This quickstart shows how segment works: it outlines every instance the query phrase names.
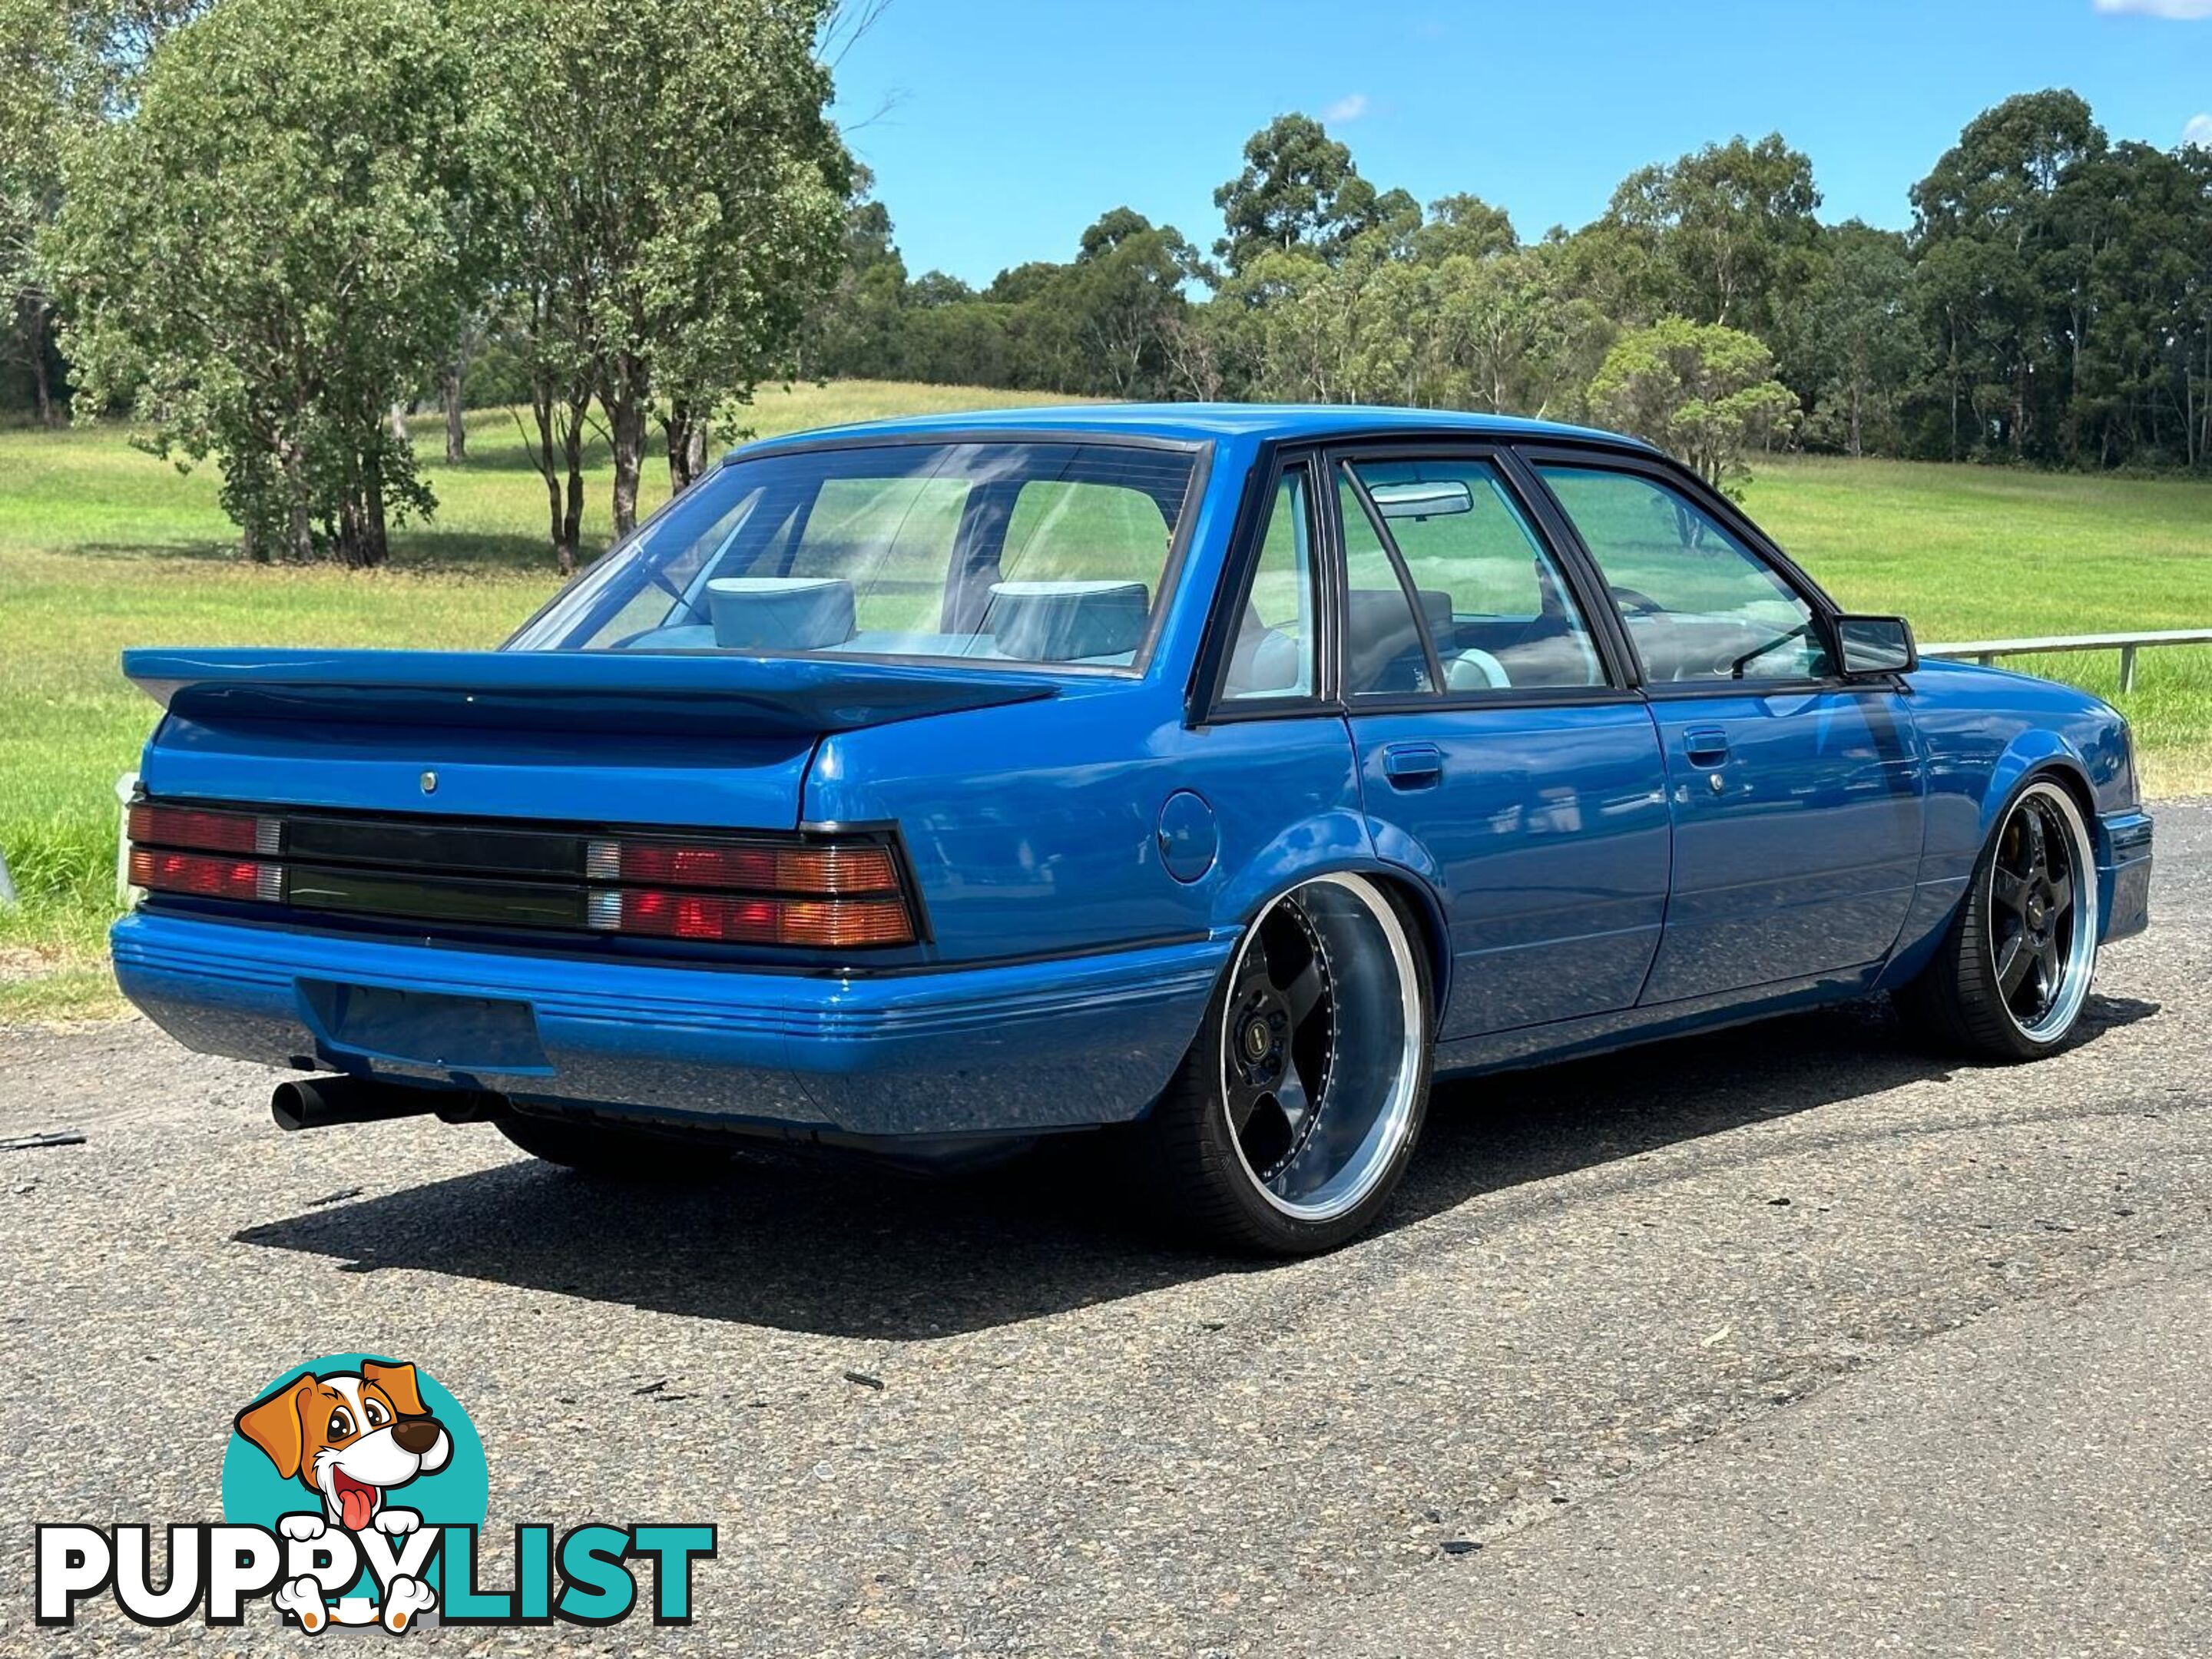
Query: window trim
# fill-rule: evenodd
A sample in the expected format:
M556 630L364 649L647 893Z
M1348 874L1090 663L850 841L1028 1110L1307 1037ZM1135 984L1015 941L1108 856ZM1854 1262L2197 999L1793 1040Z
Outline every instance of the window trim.
M1441 684L1433 694L1370 694L1343 698L1346 713L1357 714L1506 707L1519 708L1617 704L1638 699L1638 664L1613 631L1618 617L1578 541L1565 541L1555 532L1516 471L1508 443L1443 438L1420 440L1382 434L1331 443L1327 453L1332 466L1349 469L1360 462L1434 459L1487 465L1566 588L1566 595L1577 607L1606 683L1592 686L1539 686L1452 690ZM1441 669L1426 619L1415 599L1411 601L1433 669L1441 683ZM1411 583L1401 550L1385 526L1377 527L1403 581ZM1373 512L1364 485L1352 475L1368 512Z
M1330 467L1335 514L1339 521L1346 615L1343 641L1349 651L1349 534L1342 521L1342 487L1348 485L1392 569L1420 646L1433 696L1445 695L1446 681L1441 659L1407 563L1368 489L1347 459L1331 456ZM1346 690L1346 702L1362 708L1376 700L1408 695L1398 693ZM1348 669L1348 653L1344 666Z
M1634 664L1637 681L1646 697L1664 700L1886 687L1887 682L1844 677L1833 619L1840 612L1836 602L1747 516L1687 469L1667 457L1579 448L1571 445L1528 443L1515 446L1516 453L1559 525L1597 578L1607 612L1615 620L1623 645ZM1676 682L1650 680L1620 610L1602 578L1602 568L1542 472L1544 466L1636 476L1678 492L1715 520L1756 561L1807 605L1834 671L1826 675L1799 675Z
M1245 495L1239 508L1228 556L1210 606L1204 638L1186 698L1186 723L1192 727L1335 712L1339 705L1333 672L1334 613L1329 576L1333 548L1322 514L1316 511L1313 480L1321 465L1320 452L1312 447L1267 446L1248 468ZM1255 584L1277 493L1285 475L1299 469L1306 472L1310 592L1313 625L1311 691L1231 700L1226 695L1226 678L1232 665L1241 617Z
M1332 434L1325 440L1263 440L1249 461L1226 561L1208 605L1207 620L1185 696L1185 725L1193 729L1249 720L1443 712L1490 708L1546 708L1801 691L1910 691L1909 681L1835 678L1650 684L1597 566L1535 467L1546 465L1641 473L1682 491L1714 517L1815 609L1833 660L1840 662L1832 625L1842 608L1748 518L1679 464L1646 447L1593 433L1586 443L1567 435L1469 437L1378 426L1374 431ZM1604 686L1488 690L1346 701L1340 692L1341 561L1336 547L1334 507L1322 517L1317 626L1317 687L1314 696L1224 704L1218 695L1234 635L1229 592L1242 605L1265 510L1285 465L1301 462L1323 470L1340 459L1481 459L1496 466L1578 601L1610 684Z

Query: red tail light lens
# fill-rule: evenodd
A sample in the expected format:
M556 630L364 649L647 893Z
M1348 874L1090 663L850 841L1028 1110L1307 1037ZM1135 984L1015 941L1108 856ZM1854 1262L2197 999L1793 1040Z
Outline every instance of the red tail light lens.
M633 889L594 892L590 906L590 923L594 928L632 935L716 942L794 945L824 948L912 944L915 936L905 905L901 899L808 900Z
M127 834L133 843L226 853L272 854L281 850L282 820L273 817L167 805L142 801L130 806Z
M283 872L281 866L257 861L137 847L130 854L129 870L131 884L149 890L206 897L275 902L283 898Z

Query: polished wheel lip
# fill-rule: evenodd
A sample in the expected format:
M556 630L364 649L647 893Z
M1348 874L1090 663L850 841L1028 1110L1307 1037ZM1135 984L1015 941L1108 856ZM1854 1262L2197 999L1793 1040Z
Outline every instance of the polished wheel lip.
M1265 906L1248 928L1230 967L1228 983L1233 987L1243 981L1246 957L1263 924L1276 908L1318 885L1334 885L1352 893L1371 915L1388 945L1397 981L1403 1036L1388 1097L1375 1111L1373 1122L1345 1170L1332 1176L1312 1203L1290 1200L1273 1191L1252 1167L1229 1110L1227 1078L1236 1060L1237 1024L1224 1018L1218 1065L1222 1116L1239 1164L1253 1190L1279 1212L1303 1223L1332 1222L1356 1210L1382 1181L1405 1142L1417 1102L1425 1030L1419 980L1406 927L1394 907L1372 882L1353 873L1332 873L1305 881ZM1325 1098L1316 1115L1334 1103Z
M2088 830L2077 804L2065 788L2046 780L2032 782L2010 805L1999 825L1985 884L1989 965L1997 1004L2016 1032L2032 1042L2048 1045L2062 1039L2077 1019L2093 977L2100 922L2097 869ZM2071 894L2070 933L2060 960L2058 983L2042 1012L2033 1019L2023 1019L2003 991L1999 961L1998 917L2018 912L1998 894L2002 851L2008 834L2024 814L2047 814L2063 830Z

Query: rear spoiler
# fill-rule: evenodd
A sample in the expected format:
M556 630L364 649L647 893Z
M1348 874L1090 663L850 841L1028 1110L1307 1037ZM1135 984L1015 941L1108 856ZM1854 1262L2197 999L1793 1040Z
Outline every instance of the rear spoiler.
M171 713L198 721L334 721L380 725L803 736L1049 697L1062 688L1055 678L1018 671L908 665L824 658L606 652L194 649L156 648L125 650L122 672Z

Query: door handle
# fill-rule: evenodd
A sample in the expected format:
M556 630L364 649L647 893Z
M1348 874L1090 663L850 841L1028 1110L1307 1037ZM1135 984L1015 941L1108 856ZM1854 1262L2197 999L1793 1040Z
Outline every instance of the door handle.
M1388 781L1401 788L1422 787L1437 781L1441 775L1443 758L1440 748L1431 743L1402 743L1387 745L1382 752L1383 772Z
M1729 745L1725 730L1718 727L1693 727L1684 731L1683 738L1685 754L1692 763L1703 766L1717 766L1725 763L1729 754Z

